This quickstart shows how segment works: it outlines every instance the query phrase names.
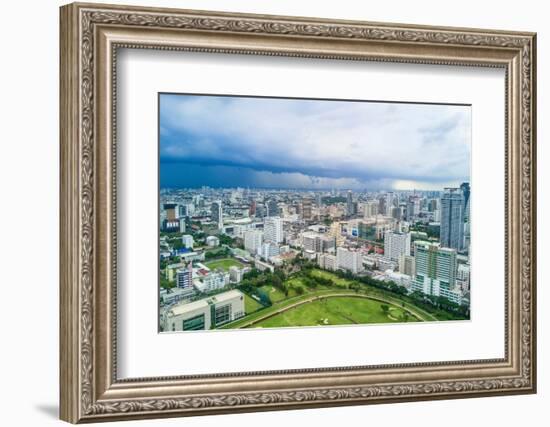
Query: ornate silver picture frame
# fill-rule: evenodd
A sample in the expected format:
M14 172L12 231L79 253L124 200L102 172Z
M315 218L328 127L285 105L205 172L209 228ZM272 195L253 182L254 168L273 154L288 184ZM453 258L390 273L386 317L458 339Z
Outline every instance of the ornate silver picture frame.
M536 392L536 35L531 33L360 22L77 3L61 7L60 68L61 201L60 206L60 418L71 423L256 411L529 393ZM504 233L505 283L505 326L504 358L496 359L315 368L166 377L120 379L117 374L117 237L116 62L119 49L142 49L326 59L501 68L505 73L505 141L501 144L505 153L505 226Z

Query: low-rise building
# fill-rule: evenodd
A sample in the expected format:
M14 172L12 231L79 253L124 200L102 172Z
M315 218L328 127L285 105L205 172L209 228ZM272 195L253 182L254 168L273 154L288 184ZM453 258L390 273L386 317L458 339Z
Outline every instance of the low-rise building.
M161 322L164 331L176 331L207 330L216 328L244 316L245 315L244 302L244 294L237 290L232 290L214 296L188 303L182 303L170 308L162 316Z
M324 269L333 271L337 270L337 258L335 255L327 254L319 254L318 257L317 261L319 266Z
M240 283L242 280L244 273L244 269L242 269L236 266L231 266L229 269L230 281L233 283Z
M219 238L215 236L209 236L207 237L206 238L206 245L210 247L215 247L219 246L220 242Z
M192 287L190 288L172 288L169 290L161 289L160 296L160 302L161 306L170 305L181 301L188 300L197 294Z
M183 235L182 238L182 244L186 247L184 248L193 249L194 241L193 237L190 235Z
M230 282L230 278L229 273L223 272L212 271L205 275L201 275L193 280L193 286L200 292L210 292L224 288Z

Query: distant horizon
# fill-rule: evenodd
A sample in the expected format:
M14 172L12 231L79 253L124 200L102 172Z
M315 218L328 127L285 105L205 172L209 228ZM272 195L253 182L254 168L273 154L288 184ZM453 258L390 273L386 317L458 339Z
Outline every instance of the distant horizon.
M469 181L465 181L455 186L447 187L443 187L440 189L426 189L418 188L409 190L391 189L361 190L359 189L337 189L329 188L321 189L299 188L288 188L266 187L245 187L241 186L239 187L231 186L227 187L221 186L213 187L215 186L207 186L183 187L176 186L160 187L160 190L199 190L203 187L206 187L210 189L219 190L229 189L234 190L240 189L249 191L256 190L290 191L311 192L319 193L320 192L330 192L334 191L339 192L344 192L351 191L355 193L391 192L442 192L446 188L460 188L460 185L464 183L469 183Z
M366 188L375 191L410 191L421 188L425 191L436 191L445 187L454 187L470 180L471 110L469 106L385 102L326 100L173 94L159 94L159 134L160 188L167 188L230 188L301 189L305 191L344 190L362 191Z

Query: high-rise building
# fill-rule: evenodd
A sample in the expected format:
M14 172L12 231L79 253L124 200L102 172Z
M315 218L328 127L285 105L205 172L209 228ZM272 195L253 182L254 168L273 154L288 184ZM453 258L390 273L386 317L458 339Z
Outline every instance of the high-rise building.
M263 240L263 233L258 230L248 230L244 232L244 247L249 253L253 255L257 254L260 250Z
M264 220L264 240L270 242L275 243L279 243L283 242L284 238L283 229L283 222L282 218L276 217L269 217Z
M178 205L175 203L164 203L163 207L166 213L166 218L167 220L172 221L179 218L179 212Z
M395 195L393 192L387 192L386 195L386 213L388 216L392 214L392 208L394 207L394 203Z
M264 218L266 215L266 208L264 204L256 204L256 210L255 214L256 218Z
M378 200L370 200L363 204L364 218L367 219L375 217L376 217L379 212L378 207L379 209L379 204Z
M251 217L256 215L256 200L255 202L254 200L250 202L249 209L249 216L251 216Z
M464 219L463 214L464 198L462 192L457 188L447 188L441 197L440 240L442 246L455 249L459 251L463 249L464 245Z
M223 214L222 203L219 199L218 201L214 201L211 206L211 215L212 221L217 223L219 229L221 230L223 227Z
M345 239L343 235L342 234L342 223L336 221L331 224L328 232L328 236L335 240L336 246L340 246L344 241Z
M347 199L346 208L346 212L348 216L351 216L355 214L355 206L353 202L353 195L351 190L350 189L347 193L347 196L346 201Z
M457 268L457 253L455 249L441 247L440 245L424 241L415 241L415 278L412 284L412 289L428 295L445 297L453 302L460 303L461 299L461 292L455 289L455 285Z
M316 194L316 203L318 208L321 208L323 204L322 201L322 192L321 194L320 192Z
M470 184L467 182L465 182L460 185L460 187L463 197L463 212L464 222L469 222L470 212Z
M343 269L348 270L355 274L363 270L362 260L362 256L360 252L356 252L342 247L338 247L336 256L337 258L337 267Z
M266 204L267 210L267 214L266 216L270 217L274 217L279 215L278 206L278 202L274 199L269 199Z
M384 235L384 254L387 259L398 262L400 255L410 255L410 250L411 238L410 233L403 233L391 231L386 231Z
M391 216L395 219L399 221L402 219L402 208L400 207L392 207L391 210Z
M178 269L176 273L176 280L178 288L191 288L193 285L193 272L192 263L190 262L186 268Z
M310 220L313 218L312 213L312 199L310 198L303 198L301 204L302 210L301 208L302 216L303 220Z
M387 201L385 197L382 197L378 199L378 213L381 214L385 214L387 213L386 209Z
M406 211L407 220L410 221L416 217L419 214L420 210L420 200L421 199L416 196L410 196L408 201L407 204L407 213Z

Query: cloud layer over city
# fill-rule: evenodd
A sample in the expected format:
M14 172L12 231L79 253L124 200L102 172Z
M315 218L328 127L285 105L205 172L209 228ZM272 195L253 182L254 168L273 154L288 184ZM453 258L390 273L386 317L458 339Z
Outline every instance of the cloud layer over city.
M160 137L161 187L196 187L204 185L215 187L250 187L316 189L437 189L469 180L470 166L471 121L470 107L460 106L360 102L226 97L162 94L160 100Z

